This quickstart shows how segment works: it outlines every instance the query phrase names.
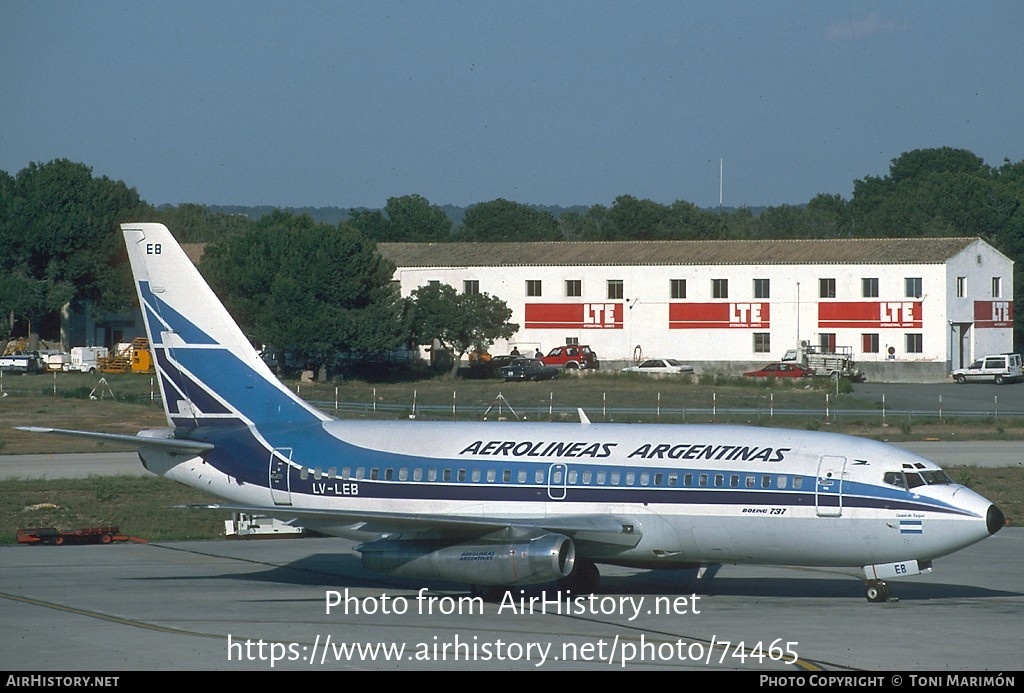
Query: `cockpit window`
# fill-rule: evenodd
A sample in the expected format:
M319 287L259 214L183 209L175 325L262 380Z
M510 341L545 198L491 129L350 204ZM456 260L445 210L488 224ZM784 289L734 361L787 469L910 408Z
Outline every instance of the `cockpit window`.
M905 481L902 472L886 472L882 480L887 484L906 489Z
M883 481L887 484L907 489L913 488L924 485L934 485L949 484L954 483L943 470L919 470L921 471L893 472L886 472L883 477Z
M953 482L945 472L941 470L929 470L920 472L925 483L929 485L952 484Z

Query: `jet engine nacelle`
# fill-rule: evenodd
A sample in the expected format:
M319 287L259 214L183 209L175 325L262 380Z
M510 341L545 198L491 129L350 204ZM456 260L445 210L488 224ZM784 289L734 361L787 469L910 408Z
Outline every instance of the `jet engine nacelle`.
M381 540L361 545L358 549L362 554L363 567L368 570L397 576L448 580L481 585L525 585L551 581L570 575L575 559L575 549L572 540L564 535L547 534L535 539L513 543L479 541L453 545L429 540Z

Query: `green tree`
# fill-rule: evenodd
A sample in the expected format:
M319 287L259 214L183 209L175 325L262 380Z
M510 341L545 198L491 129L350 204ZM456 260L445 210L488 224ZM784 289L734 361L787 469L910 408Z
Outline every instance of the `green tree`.
M164 224L180 243L203 243L222 240L228 237L244 233L251 228L254 222L244 215L215 212L203 205L195 204L183 204L176 206L165 206L158 209L154 220Z
M376 242L446 242L451 240L452 223L446 213L439 207L431 204L427 199L417 195L389 198L384 210L351 210L348 224L357 229L368 238Z
M331 366L344 357L386 353L407 340L402 314L403 305L391 280L395 268L378 254L374 244L349 226L336 227L314 222L308 215L296 216L277 210L259 220L249 232L208 246L200 266L235 317L255 341L285 349L300 350L307 358Z
M452 224L446 213L439 207L430 204L428 200L418 195L408 195L406 196L389 198L385 207L385 212L389 221L391 240L415 242L445 242L451 240Z
M26 276L20 270L7 273L0 273L0 312L5 318L0 325L0 338L3 344L14 334L17 316L24 317L28 322L29 338L33 334L38 334L38 327L31 322L33 316L40 316L51 310L51 306L61 306L68 302L73 294L73 287L65 282L58 283L36 280Z
M720 212L719 214L727 228L726 237L730 239L747 239L759 237L759 231L758 218L749 207L741 207L729 212Z
M38 326L44 317L59 310L69 301L90 300L99 311L123 310L131 305L134 293L119 224L150 214L152 209L143 203L134 189L105 177L93 178L91 168L62 158L45 164L32 163L12 178L4 174L0 197L0 271L14 279L0 298L0 311L20 313L31 325L30 343L38 340Z
M1004 159L1004 164L993 172L995 185L999 193L999 198L1007 207L1007 222L989 241L1015 261L1014 267L1015 319L1019 330L1024 324L1024 161L1014 163Z
M666 206L649 200L641 200L629 195L618 196L606 215L602 234L603 240L646 240L663 238L665 229L668 224L669 211Z
M946 236L953 235L995 237L1006 226L1016 207L1016 201L1001 190L991 169L977 156L964 150L940 148L911 151L891 161L889 176L883 177L869 177L854 182L854 194L850 204L851 224L859 237L884 237Z
M930 177L935 174L961 173L973 176L988 177L990 170L981 158L966 150L943 147L944 148L921 149L907 152L892 160L890 166L889 179L897 185L904 181Z
M840 195L817 194L807 205L809 238L838 238L852 235L849 216L849 203Z
M697 240L725 238L729 229L721 214L701 210L691 203L683 201L677 201L668 206L649 200L635 198L629 195L623 195L616 198L610 210L604 215L601 236L605 240Z
M458 240L490 242L497 241L552 241L561 239L557 219L549 212L535 209L527 205L502 199L498 199L477 204L467 209L457 233Z
M422 344L432 344L436 341L440 348L452 354L451 376L455 375L462 357L471 349L479 348L486 351L497 338L509 339L520 327L516 324L508 322L512 312L502 300L485 293L460 293L448 284L431 284L414 290L408 300L411 334Z
M802 237L805 216L803 207L791 205L780 205L778 206L771 206L763 210L759 216L757 225L759 238L784 239Z
M676 201L670 205L664 217L659 237L664 239L683 240L689 239L696 240L723 239L727 237L727 226L719 214L701 210L691 203L683 201Z
M594 205L583 213L573 210L564 211L559 217L558 222L559 232L562 239L568 241L587 241L600 239L602 226L608 209L601 205Z
M357 231L373 242L391 242L390 223L382 210L360 209L351 209L345 225Z

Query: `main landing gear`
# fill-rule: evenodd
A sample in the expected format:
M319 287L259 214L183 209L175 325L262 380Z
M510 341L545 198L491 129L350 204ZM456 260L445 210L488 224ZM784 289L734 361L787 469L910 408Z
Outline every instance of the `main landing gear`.
M888 585L885 581L879 580L869 580L866 585L865 594L867 601L875 603L890 601L890 590Z

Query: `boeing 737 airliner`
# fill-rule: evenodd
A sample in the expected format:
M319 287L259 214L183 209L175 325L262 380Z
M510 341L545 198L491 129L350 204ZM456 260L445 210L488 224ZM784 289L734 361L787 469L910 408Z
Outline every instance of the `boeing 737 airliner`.
M135 443L146 469L224 498L223 508L272 515L327 534L357 538L365 568L386 574L464 582L480 595L505 587L556 581L579 595L597 588L599 564L674 569L741 563L852 568L863 572L869 601L889 599L888 579L930 571L932 561L988 537L1006 524L1002 511L985 498L952 480L934 463L888 444L846 435L726 425L591 424L582 413L580 424L334 420L297 397L273 375L167 229L156 223L122 224L169 425L132 436L38 428L28 429Z

